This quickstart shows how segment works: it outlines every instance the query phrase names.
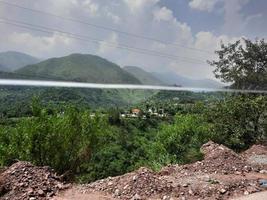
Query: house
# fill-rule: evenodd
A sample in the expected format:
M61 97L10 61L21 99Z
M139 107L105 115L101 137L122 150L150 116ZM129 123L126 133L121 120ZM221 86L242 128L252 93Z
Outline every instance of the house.
M136 108L134 110L133 108L131 112L133 113L131 114L139 115L141 112L141 110Z
M136 108L134 109L132 109L131 112L131 117L137 117L141 115L141 110Z

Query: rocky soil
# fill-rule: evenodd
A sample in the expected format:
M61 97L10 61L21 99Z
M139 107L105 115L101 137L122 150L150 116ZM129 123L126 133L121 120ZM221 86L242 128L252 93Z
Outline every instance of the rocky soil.
M267 186L264 181L267 179L266 165L262 164L261 161L249 162L255 155L267 156L267 149L263 146L254 146L249 150L243 154L237 154L225 146L210 142L202 146L201 149L205 156L203 161L185 165L171 165L164 168L159 172L154 172L146 168L141 168L137 171L120 176L101 180L90 184L79 186L73 186L82 193L89 194L91 193L100 192L108 197L116 199L128 199L132 200L147 199L160 199L167 200L184 199L188 200L203 199L228 199L266 190Z
M151 170L143 167L136 171L120 176L103 179L90 184L78 185L67 185L63 184L58 176L48 167L37 167L27 162L17 162L10 167L0 172L0 199L16 200L21 199L34 200L43 199L66 200L78 199L83 200L112 200L116 199L131 200L151 199L174 200L178 199L183 200L207 199L211 200L218 199L230 199L262 191L267 191L267 146L256 145L241 154L237 154L225 146L216 144L212 142L209 142L202 146L201 150L204 154L204 159L195 163L184 165L172 165L164 167L160 172L154 172Z
M7 200L34 200L51 199L59 190L64 189L68 186L64 184L60 181L60 177L57 176L51 168L47 167L37 167L28 162L17 162L5 170L4 169L0 175L0 199Z

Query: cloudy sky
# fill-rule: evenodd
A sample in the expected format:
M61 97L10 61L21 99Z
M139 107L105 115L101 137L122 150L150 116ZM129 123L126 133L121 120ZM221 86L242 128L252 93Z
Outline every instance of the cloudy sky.
M73 53L86 53L99 55L123 66L128 65L140 66L149 71L173 71L179 74L197 79L202 78L212 78L212 68L206 63L207 59L216 58L212 52L219 47L221 40L225 43L232 42L242 37L251 38L266 38L267 28L267 0L261 0L45 0L4 0L7 2L18 5L23 7L50 13L60 17L32 11L5 4L0 0L0 29L1 33L0 42L0 51L14 50L24 52L40 58L44 58L64 56ZM67 20L68 17L77 21Z

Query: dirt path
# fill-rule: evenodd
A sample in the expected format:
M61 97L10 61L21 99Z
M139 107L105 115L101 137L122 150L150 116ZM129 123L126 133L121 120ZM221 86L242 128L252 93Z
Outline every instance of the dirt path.
M62 192L56 197L55 196L52 200L86 200L116 200L110 196L107 196L102 194L98 192L88 194L84 193L81 192L78 188L74 187L72 188Z

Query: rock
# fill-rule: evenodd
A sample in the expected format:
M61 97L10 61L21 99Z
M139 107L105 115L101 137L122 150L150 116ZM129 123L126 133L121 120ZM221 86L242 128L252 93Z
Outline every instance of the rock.
M57 180L60 180L53 171L52 169L45 167L39 167L35 166L28 162L23 162L19 161L8 168L1 174L0 181L0 188L3 184L3 186L8 189L4 194L1 194L1 199L6 199L19 200L23 199L32 200L46 199L46 197L51 197L55 195L61 188L64 188L64 184Z
M162 199L163 200L168 200L170 198L168 196L164 195Z
M140 195L136 194L130 199L133 200L141 200L142 199Z
M188 187L189 185L190 184L186 183L181 186L185 187Z
M249 193L250 192L246 191L245 190L244 195L249 195Z
M119 196L120 194L120 190L118 189L116 189L114 193L116 195L114 196Z
M43 196L44 196L44 191L40 189L37 191L38 195Z
M191 196L192 195L194 194L192 190L190 188L188 192Z
M222 188L221 190L220 188L220 193L223 194L224 194L228 191L226 189Z
M137 180L137 176L133 176L132 180L135 181Z
M267 174L267 170L260 170L259 173L263 174Z

